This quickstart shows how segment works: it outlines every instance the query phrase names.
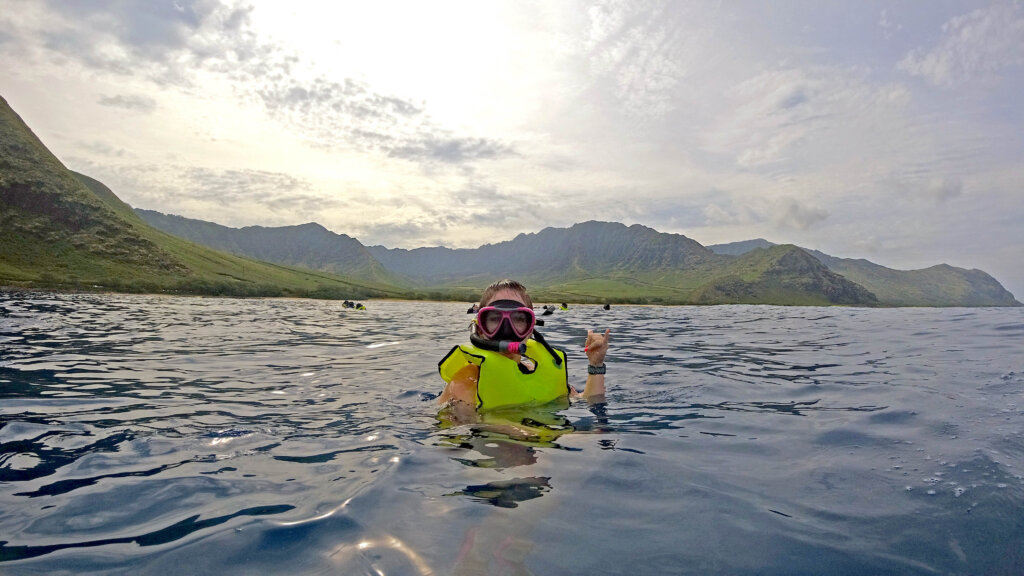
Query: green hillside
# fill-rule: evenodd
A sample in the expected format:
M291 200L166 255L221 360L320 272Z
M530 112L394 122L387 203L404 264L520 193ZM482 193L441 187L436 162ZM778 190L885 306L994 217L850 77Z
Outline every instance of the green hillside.
M827 262L830 269L864 286L869 286L879 299L892 306L1020 306L1012 294L990 275L978 269L969 270L942 264L919 270L894 270L863 260L833 258Z
M268 263L218 252L154 229L137 217L127 205L98 181L70 172L41 142L4 99L0 98L0 285L46 288L240 295L269 295L359 298L400 294L388 285L356 281L332 274Z
M877 296L880 304L886 306L1018 306L1022 305L996 279L983 271L975 269L970 270L942 264L919 270L899 270L886 267L864 259L841 258L805 248L806 252L820 261L832 271L862 286ZM733 243L708 246L709 249L719 254L743 255L757 248L776 246L763 238Z
M726 273L699 290L696 300L701 303L717 302L724 298L739 303L759 303L769 301L789 305L878 305L879 301L875 295L860 285L828 269L825 265L803 250L793 245L780 245L753 250L735 258L729 265Z

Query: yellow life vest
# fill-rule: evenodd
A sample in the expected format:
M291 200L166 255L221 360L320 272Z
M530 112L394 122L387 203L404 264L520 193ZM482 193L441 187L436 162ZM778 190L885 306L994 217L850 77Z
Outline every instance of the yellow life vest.
M532 372L526 373L519 369L520 364L498 352L485 350L469 345L455 346L438 364L441 377L446 382L450 382L458 371L470 364L479 366L479 375L477 386L477 408L495 408L505 406L529 404L544 404L569 396L568 376L564 351L552 348L562 361L559 365L548 350L537 341L531 339L526 342L526 356L537 365Z

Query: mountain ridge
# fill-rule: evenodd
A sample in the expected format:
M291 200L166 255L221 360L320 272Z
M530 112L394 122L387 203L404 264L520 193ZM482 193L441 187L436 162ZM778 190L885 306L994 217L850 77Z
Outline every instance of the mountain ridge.
M769 249L778 246L763 239L744 242L741 250L729 245L738 256L717 253L723 246L705 247L682 234L663 233L639 224L587 221L564 228L547 227L535 233L520 233L510 240L484 244L477 248L420 247L411 249L387 248L376 244L365 249L388 271L405 279L408 285L429 289L479 289L497 277L510 276L568 298L593 298L596 294L619 295L657 292L649 301L706 303L721 302L761 302L876 305L1018 305L996 281L972 283L985 294L979 297L969 295L970 287L960 287L957 294L941 297L913 287L915 278L905 278L901 290L913 296L902 296L890 289L878 296L872 283L853 279L834 266L848 260L793 246L824 266L823 270L809 268L809 262L792 257L778 261L775 268L750 263L769 256L746 256L759 248ZM951 278L962 276L962 270L944 265L935 266ZM810 276L798 282L796 271L778 272L788 266ZM941 286L945 280L940 272L927 282ZM857 286L852 286L827 275L826 270ZM882 266L871 264L881 270L890 271Z
M67 169L38 138L18 114L0 96L0 285L85 290L110 290L126 292L171 292L188 294L347 297L387 296L390 289L313 270L302 270L218 252L150 227L101 182Z
M252 226L233 228L210 222L136 208L135 213L150 225L167 232L218 250L261 260L325 271L373 281L396 283L397 278L385 270L381 265L358 240L344 234L336 234L318 223L312 222L297 225L276 227Z
M565 228L547 227L535 233L521 233L511 240L482 245L478 248L453 249L442 247L429 247L410 249L391 249L380 246L369 246L370 253L386 267L398 273L426 281L443 282L462 276L525 275L544 278L553 273L571 275L574 268L589 273L605 273L617 270L633 270L651 257L652 243L660 246L663 266L690 266L718 258L698 243L682 235L661 233L641 225L588 221Z
M804 248L806 252L819 260L832 270L867 288L878 297L880 301L890 306L1021 306L1020 302L993 277L982 270L961 268L942 263L925 268L913 270L900 270L889 268L862 258L856 259L832 256L817 250ZM732 243L711 245L707 247L716 253L741 255L774 244L764 239L757 239Z

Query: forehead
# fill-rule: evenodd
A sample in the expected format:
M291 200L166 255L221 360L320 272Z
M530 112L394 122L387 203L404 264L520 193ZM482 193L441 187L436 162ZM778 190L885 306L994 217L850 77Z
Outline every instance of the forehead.
M500 300L512 300L523 303L524 299L522 294L518 291L506 288L498 291L489 299L488 303L494 302Z

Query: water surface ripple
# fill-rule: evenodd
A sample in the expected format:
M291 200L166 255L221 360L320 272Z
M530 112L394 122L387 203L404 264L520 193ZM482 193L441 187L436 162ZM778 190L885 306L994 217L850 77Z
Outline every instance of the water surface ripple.
M468 304L371 301L364 312L326 301L10 293L0 295L0 574L156 574L181 573L407 574L1024 574L1024 407L1024 312L1020 309L879 309L743 306L687 307L574 306L549 317L544 332L553 344L568 350L571 383L582 388L586 362L581 346L588 328L613 330L607 403L559 405L487 415L475 423L459 423L437 413L437 360L466 337Z

